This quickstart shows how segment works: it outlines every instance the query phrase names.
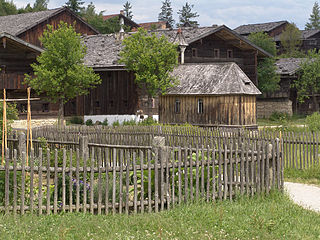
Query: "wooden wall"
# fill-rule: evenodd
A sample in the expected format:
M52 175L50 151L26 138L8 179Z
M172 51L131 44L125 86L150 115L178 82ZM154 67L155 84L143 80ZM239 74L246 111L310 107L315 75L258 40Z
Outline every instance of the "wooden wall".
M256 125L256 96L246 95L233 95L211 96L192 96L188 95L180 96L174 96L168 95L166 96L161 96L159 100L159 115L161 123L174 124L180 124L187 123L199 125ZM202 114L198 114L198 99L203 99L204 110ZM175 102L178 98L180 101L180 113L175 113Z
M38 46L42 46L41 45L39 38L42 34L47 25L53 25L55 29L57 28L60 21L63 21L67 23L72 24L76 23L75 25L75 29L77 33L91 35L97 34L90 27L81 21L67 10L64 10L58 14L48 19L44 22L39 24L25 32L17 36L27 42L28 42Z
M186 48L185 55L185 63L194 63L217 62L236 62L239 66L255 85L257 85L257 52L252 50L243 50L231 44L231 41L225 40L218 37L219 36L211 35L207 37L191 44ZM220 58L214 58L214 49L220 49ZM233 50L233 58L227 58L227 50ZM197 49L197 56L192 56L192 49Z
M71 101L65 105L65 111L66 115L112 115L135 114L137 110L138 106L138 97L136 84L134 82L134 74L130 72L124 71L107 71L103 72L98 72L103 82L95 88L91 90L89 94L83 97L80 97Z

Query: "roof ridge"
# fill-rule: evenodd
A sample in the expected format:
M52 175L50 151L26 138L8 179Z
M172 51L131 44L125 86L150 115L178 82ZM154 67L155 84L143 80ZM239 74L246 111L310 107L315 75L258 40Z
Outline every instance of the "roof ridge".
M24 13L14 14L2 16L0 16L0 18L2 18L14 16L22 16L31 15L41 12L52 12L50 11L54 12L62 9L66 7L58 7L60 8L49 9L41 11L32 12L28 12Z

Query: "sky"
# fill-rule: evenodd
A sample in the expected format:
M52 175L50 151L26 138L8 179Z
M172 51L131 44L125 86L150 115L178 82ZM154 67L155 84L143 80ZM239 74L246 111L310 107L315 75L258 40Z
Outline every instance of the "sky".
M193 10L199 14L198 21L201 26L210 26L214 24L222 25L223 24L231 28L234 28L240 25L254 23L259 23L284 20L295 23L300 29L304 29L305 24L308 20L314 4L315 0L188 0L189 3L194 5ZM138 23L156 21L162 4L162 0L129 0L132 6L133 15L133 20ZM105 15L117 13L122 9L126 0L92 0L93 3L96 7L97 11L105 11ZM178 18L176 13L186 2L186 0L171 0L175 19L177 22ZM49 0L48 6L50 9L59 7L65 4L66 0ZM14 3L19 7L25 6L26 2L22 0L14 0ZM85 0L85 6L91 1ZM30 2L33 4L34 0Z

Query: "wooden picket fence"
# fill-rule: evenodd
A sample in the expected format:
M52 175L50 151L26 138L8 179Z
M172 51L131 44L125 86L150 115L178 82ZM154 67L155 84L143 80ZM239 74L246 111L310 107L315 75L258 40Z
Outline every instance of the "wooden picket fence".
M33 149L27 162L26 153L13 150L13 156L9 155L10 149L6 151L5 165L0 167L0 177L4 178L4 198L0 200L0 210L6 213L23 214L27 212L41 214L56 214L60 212L90 212L94 214L150 212L173 208L177 205L185 202L202 200L209 201L233 199L239 194L246 194L252 196L257 193L268 193L273 188L283 189L283 179L282 142L278 140L267 141L242 138L226 138L218 140L216 146L195 146L184 147L166 146L161 144L150 146L127 146L99 145L90 149L89 145L81 144L76 150L63 148L50 150L39 148L37 154Z
M165 138L166 146L178 147L182 147L186 146L190 147L203 146L217 147L217 142L226 138L245 138L254 140L269 141L280 139L283 143L283 158L285 168L292 168L303 169L319 165L319 141L318 134L307 131L303 132L292 132L270 131L266 129L257 131L238 129L228 129L206 128L187 126L123 126L115 128L102 126L68 126L61 128L54 126L49 126L34 129L33 134L34 138L33 142L35 151L38 152L38 148L43 147L43 140L39 140L39 138L45 139L46 145L49 149L60 148L73 149L74 151L80 146L81 138L86 135L90 149L97 148L101 145L151 146L154 137L161 136ZM12 132L9 143L10 149L18 149L18 133Z

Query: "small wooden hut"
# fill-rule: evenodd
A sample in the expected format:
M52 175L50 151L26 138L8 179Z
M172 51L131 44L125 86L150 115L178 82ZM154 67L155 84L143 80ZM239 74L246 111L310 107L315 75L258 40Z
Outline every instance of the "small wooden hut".
M262 93L257 88L236 63L229 62L227 63L222 63L188 64L180 65L173 71L172 75L179 81L178 85L168 90L166 94L160 97L159 102L159 119L161 123L170 124L179 124L188 123L201 126L256 127L256 96Z

